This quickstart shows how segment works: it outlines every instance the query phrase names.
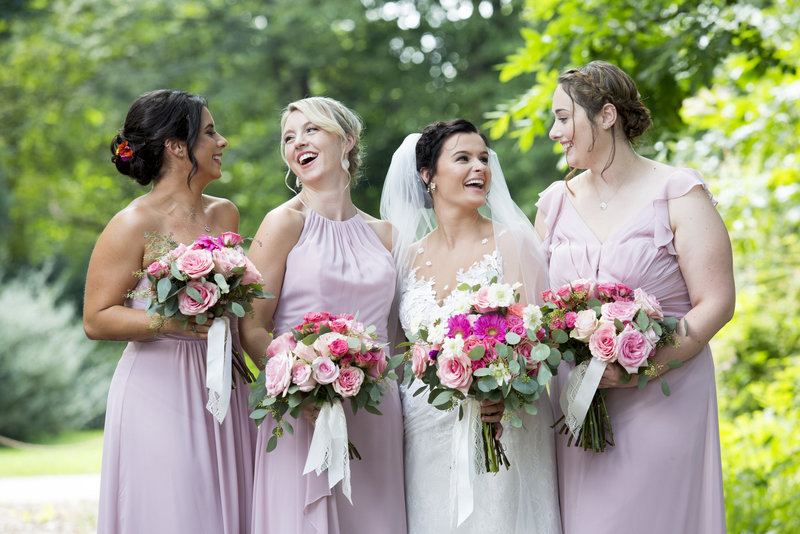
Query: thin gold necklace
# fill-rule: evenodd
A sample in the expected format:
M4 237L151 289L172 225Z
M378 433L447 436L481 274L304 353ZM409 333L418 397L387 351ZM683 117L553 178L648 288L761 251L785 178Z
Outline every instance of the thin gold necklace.
M602 200L601 195L599 189L595 183L593 179L592 179L591 183L596 192L600 202L599 206L602 211L606 211L608 207L608 203L614 198L624 184L624 182L617 186L617 187L612 194L606 201ZM592 174L592 178L595 176Z

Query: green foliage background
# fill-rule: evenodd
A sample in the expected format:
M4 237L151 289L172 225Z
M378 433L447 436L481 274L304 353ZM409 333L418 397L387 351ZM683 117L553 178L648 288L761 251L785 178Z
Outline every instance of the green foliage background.
M728 522L730 532L793 532L800 519L794 500L798 497L800 320L800 72L800 10L793 0L397 0L270 0L143 0L125 3L108 0L15 0L5 2L0 18L0 124L0 260L7 277L52 263L49 281L62 280L65 290L53 298L80 307L87 257L106 220L143 190L112 169L108 145L135 96L158 87L182 88L206 96L220 130L231 142L224 159L224 176L208 192L230 198L241 208L241 233L252 236L265 212L289 197L279 152L279 112L288 101L321 93L341 100L359 113L366 124L366 181L355 190L357 204L376 215L383 175L393 152L406 134L436 120L461 116L485 125L502 160L512 193L528 215L534 216L537 193L564 173L558 147L548 140L550 99L558 71L596 59L612 61L632 73L656 122L639 151L658 160L699 168L711 185L733 240L738 295L736 317L715 339ZM30 358L29 367L56 365L58 353L46 360ZM0 361L24 357L21 351L3 348ZM91 362L90 349L74 350Z

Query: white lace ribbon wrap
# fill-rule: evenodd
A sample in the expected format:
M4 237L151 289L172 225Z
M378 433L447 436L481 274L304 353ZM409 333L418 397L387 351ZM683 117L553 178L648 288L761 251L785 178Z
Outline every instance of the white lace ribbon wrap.
M456 526L460 526L472 513L474 505L473 484L476 474L485 471L482 441L480 403L472 397L468 397L463 403L463 416L460 420L456 418L453 430L453 435L451 448L450 509L452 521Z
M577 437L577 433L583 424L590 405L606 367L607 363L592 357L588 362L582 362L570 371L560 397L559 402L565 417L565 421L573 436Z
M206 386L210 392L206 408L215 418L219 423L223 422L229 408L232 385L232 340L229 317L223 316L214 319L208 332L207 347L207 367Z
M347 425L341 401L337 399L330 403L323 404L317 419L303 474L307 474L313 470L318 476L327 468L329 488L333 488L338 482L342 480L342 491L352 505L351 492Z

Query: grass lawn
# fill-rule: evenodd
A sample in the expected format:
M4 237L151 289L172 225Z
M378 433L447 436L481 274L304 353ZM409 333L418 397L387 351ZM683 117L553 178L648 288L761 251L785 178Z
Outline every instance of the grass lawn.
M100 473L103 430L92 430L87 431L70 432L47 440L35 446L23 448L16 448L0 447L0 477L70 474Z

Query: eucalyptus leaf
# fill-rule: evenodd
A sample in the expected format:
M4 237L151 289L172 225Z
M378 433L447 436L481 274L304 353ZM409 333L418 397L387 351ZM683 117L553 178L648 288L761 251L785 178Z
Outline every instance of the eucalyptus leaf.
M558 329L551 332L551 336L554 342L558 344L566 343L569 339L568 335L562 329Z
M272 435L268 441L266 448L266 452L270 452L274 450L275 449L277 445L277 441L278 437L276 435Z
M172 288L172 281L168 278L163 278L158 281L156 286L157 290L157 297L159 302L164 302L167 298Z
M484 357L485 353L485 347L482 345L477 345L471 349L468 354L469 358L473 361L477 361Z

